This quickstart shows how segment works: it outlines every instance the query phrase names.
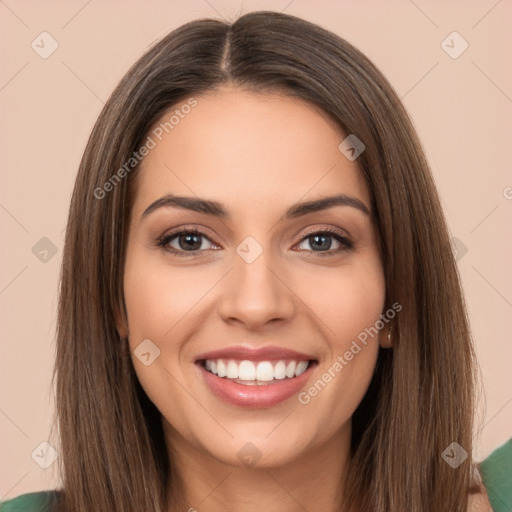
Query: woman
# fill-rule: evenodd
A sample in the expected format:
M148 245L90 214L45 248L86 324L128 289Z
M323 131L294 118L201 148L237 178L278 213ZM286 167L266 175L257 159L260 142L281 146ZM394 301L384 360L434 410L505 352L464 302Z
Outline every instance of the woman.
M473 456L474 355L457 271L438 197L423 153L408 116L389 83L366 57L339 37L299 18L274 12L252 12L231 24L204 19L183 25L154 46L128 71L101 113L83 156L71 204L62 269L55 376L63 490L46 495L51 510L70 511L281 510L452 512L489 508Z

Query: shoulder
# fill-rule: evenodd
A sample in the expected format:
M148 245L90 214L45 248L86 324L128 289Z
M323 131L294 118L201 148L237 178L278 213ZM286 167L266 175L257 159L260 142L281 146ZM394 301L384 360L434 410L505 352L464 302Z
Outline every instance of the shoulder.
M485 490L481 491L481 492L469 495L469 500L468 505L467 512L494 512L491 506L487 495Z
M0 512L51 512L53 504L57 503L60 492L56 490L51 490L49 491L43 491L27 493L6 501L0 501Z
M483 461L478 465L486 495L484 501L484 493L476 495L472 501L477 505L477 503L487 503L488 509L495 512L510 512L512 509L512 439L509 439L507 442L495 450ZM483 511L487 509L483 508L474 508L475 512ZM468 512L474 512L471 507Z

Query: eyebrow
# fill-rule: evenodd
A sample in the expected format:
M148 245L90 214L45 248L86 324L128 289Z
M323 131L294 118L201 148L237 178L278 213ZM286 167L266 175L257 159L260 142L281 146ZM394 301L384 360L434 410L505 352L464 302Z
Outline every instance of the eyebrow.
M219 202L198 198L179 196L168 194L153 202L146 208L141 217L143 219L159 208L166 207L174 207L211 215L219 218L228 219L232 217L232 213ZM292 219L312 213L321 211L336 206L347 206L355 208L367 215L370 215L370 210L362 201L354 197L343 194L339 194L315 200L295 204L290 207L281 218L282 221Z

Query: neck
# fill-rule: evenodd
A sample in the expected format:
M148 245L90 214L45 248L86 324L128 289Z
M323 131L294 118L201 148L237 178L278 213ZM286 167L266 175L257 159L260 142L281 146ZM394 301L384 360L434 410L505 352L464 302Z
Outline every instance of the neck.
M194 446L163 420L169 454L179 480L182 490L186 498L185 511L220 512L242 510L246 512L296 512L301 509L310 512L339 512L343 484L350 460L350 423L324 442L310 447L280 466L265 466L259 463L252 467L241 466L239 462L230 464L218 460L205 451Z

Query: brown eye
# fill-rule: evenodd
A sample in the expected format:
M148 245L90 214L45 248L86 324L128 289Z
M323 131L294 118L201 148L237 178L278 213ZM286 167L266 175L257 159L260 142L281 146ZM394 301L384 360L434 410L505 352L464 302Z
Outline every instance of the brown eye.
M160 239L157 245L163 248L167 251L178 256L196 255L203 251L208 250L208 247L204 247L203 241L207 240L213 245L206 235L197 229L186 229L166 235Z
M345 250L349 250L353 248L353 243L345 236L334 230L326 229L311 233L302 239L301 244L307 243L311 249L300 249L316 253L321 256L329 254L336 254ZM332 238L338 246L331 250L333 243Z

